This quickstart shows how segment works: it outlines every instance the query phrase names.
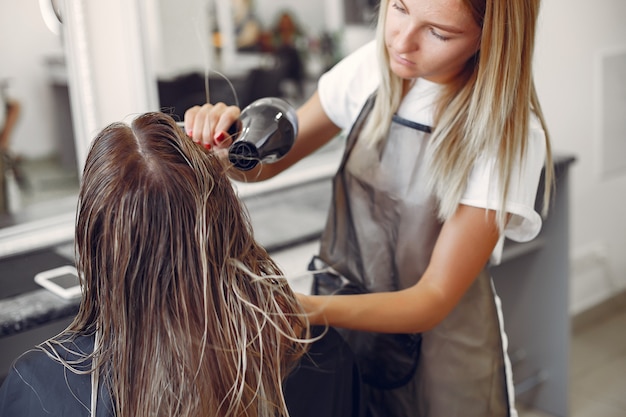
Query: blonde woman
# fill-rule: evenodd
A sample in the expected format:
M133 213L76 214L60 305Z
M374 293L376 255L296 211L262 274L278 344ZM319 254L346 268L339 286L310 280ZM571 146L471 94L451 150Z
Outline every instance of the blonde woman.
M318 90L299 110L299 135L293 148L283 160L245 173L232 172L241 180L256 181L274 176L324 145L341 130L349 131L344 159L334 181L334 194L318 257L342 277L372 293L361 295L300 296L313 323L326 323L344 329L348 341L356 331L421 334L421 343L415 343L409 377L397 386L380 388L374 381L366 381L369 417L444 416L516 416L512 381L498 299L487 270L488 263L499 263L504 237L525 242L538 235L542 221L534 206L542 169L546 166L546 203L549 196L552 173L550 143L532 79L532 58L540 0L381 0L376 39L345 58L319 80ZM239 114L238 108L209 104L186 111L186 132L220 154L231 142L223 133ZM379 359L396 354L380 349L371 353Z
M0 416L54 416L252 416L274 417L288 415L282 388L283 381L306 350L307 323L300 306L277 266L252 236L249 220L218 159L187 139L171 117L159 112L139 116L130 124L116 123L106 128L95 138L87 158L79 196L75 241L83 294L78 316L64 332L17 359L0 391Z

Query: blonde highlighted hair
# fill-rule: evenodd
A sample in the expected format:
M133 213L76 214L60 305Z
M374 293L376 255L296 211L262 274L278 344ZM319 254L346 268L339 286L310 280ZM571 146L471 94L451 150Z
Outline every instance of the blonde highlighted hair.
M503 185L499 196L500 208L504 206L507 197L512 168L523 158L526 148L530 124L533 113L539 120L546 134L545 185L543 199L543 215L547 214L553 178L552 157L548 133L533 81L532 66L535 33L540 0L463 0L482 32L479 52L469 60L463 72L445 87L437 102L433 132L429 143L430 185L439 202L439 216L443 221L454 214L467 184L467 179L477 159L485 156L497 159L496 174L498 182ZM386 14L390 0L381 0L377 27L378 59L381 69L381 81L372 113L362 135L375 143L386 137L393 115L399 107L403 97L404 81L391 71L384 39ZM498 210L498 225L503 231L506 221L506 210Z
M86 161L79 197L76 233L77 265L84 289L84 296L77 317L59 341L83 334L96 333L98 343L89 359L95 361L92 369L111 393L116 416L283 416L288 414L282 392L283 379L307 348L302 341L308 330L304 313L278 267L254 239L247 213L235 194L219 160L187 138L171 117L161 113L149 113L138 117L130 125L115 123L104 129L94 140ZM50 346L60 350L62 343Z

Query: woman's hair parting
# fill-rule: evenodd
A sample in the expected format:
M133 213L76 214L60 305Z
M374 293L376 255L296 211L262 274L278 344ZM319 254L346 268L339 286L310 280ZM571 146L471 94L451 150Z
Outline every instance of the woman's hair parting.
M467 179L477 159L484 157L496 158L498 163L495 169L497 180L503 186L498 197L503 208L506 199L511 170L524 156L532 112L538 118L546 133L545 186L543 200L546 215L553 181L552 157L548 132L534 85L532 67L536 26L541 0L462 0L482 31L479 50L456 80L447 85L437 104L433 134L429 143L430 185L439 202L439 217L446 220L455 212L466 186ZM362 134L376 143L386 136L392 116L397 110L402 99L403 81L392 72L388 64L389 59L384 42L385 21L389 0L381 0L377 28L378 58L381 69L381 82L372 114ZM498 210L498 225L502 231L506 221L506 210Z
M117 416L281 416L287 413L281 388L283 379L306 349L307 324L303 311L278 267L254 239L247 211L237 197L219 159L188 139L170 116L156 112L138 116L131 124L115 123L107 127L94 139L86 161L79 197L75 240L78 268L84 292L79 314L64 335L69 337L78 332L95 332L98 341L91 357L101 382L109 387Z

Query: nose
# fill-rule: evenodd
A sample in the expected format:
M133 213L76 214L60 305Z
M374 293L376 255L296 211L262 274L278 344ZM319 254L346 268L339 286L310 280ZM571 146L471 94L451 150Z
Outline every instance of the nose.
M398 53L404 53L413 52L419 49L418 31L411 25L402 28L398 28L396 35L394 44L395 48Z

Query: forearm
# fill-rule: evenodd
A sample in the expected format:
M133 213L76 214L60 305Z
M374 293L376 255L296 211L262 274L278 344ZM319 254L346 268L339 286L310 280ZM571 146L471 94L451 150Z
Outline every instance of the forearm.
M415 285L402 291L357 295L302 298L304 308L311 316L311 322L318 324L328 323L333 326L369 331L402 333L421 332L431 329L444 319L458 303L485 265L497 242L499 235L495 219L495 212L473 207L461 205L453 217L446 221L438 238L428 267Z
M353 295L311 296L300 296L300 300L308 313L311 324L327 324L333 326L358 330L388 333L412 333L423 332L431 329L445 317L453 307L438 288L427 283L419 283L408 289L400 291Z
M4 148L8 148L9 140L15 125L17 122L19 115L20 108L18 102L9 102L7 110L7 115L4 126L0 132L0 150L7 150ZM4 111L4 109L1 110Z

